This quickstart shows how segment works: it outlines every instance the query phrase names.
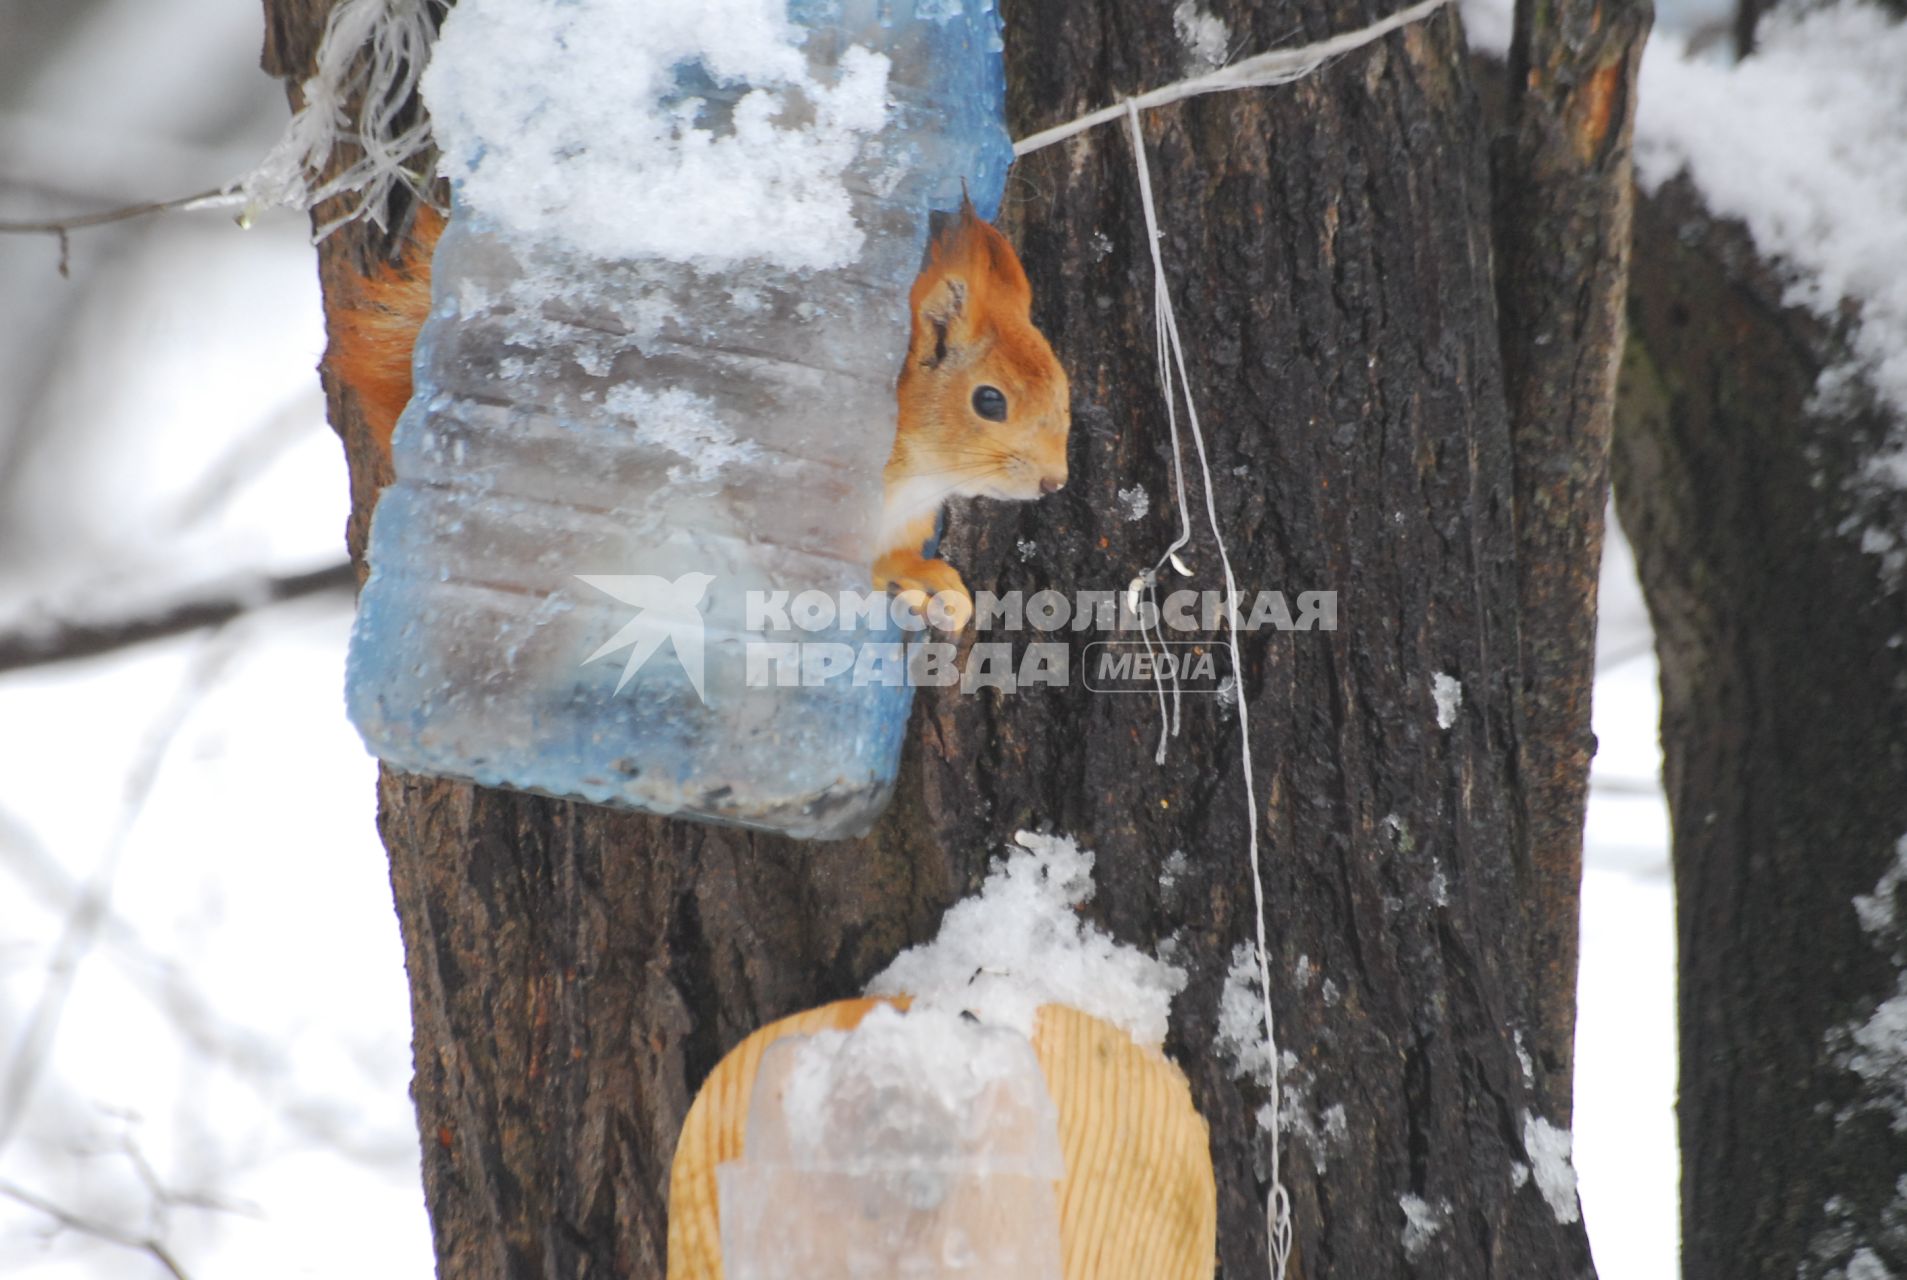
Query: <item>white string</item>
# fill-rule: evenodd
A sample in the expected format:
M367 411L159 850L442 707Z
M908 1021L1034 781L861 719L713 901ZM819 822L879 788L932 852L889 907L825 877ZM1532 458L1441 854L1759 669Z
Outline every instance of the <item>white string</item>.
M1179 393L1184 395L1186 418L1204 481L1204 498L1208 523L1221 561L1226 591L1226 635L1234 678L1239 682L1237 706L1249 836L1249 854L1256 913L1256 951L1267 1049L1271 1065L1268 1102L1271 1135L1270 1184L1266 1206L1270 1270L1273 1280L1284 1280L1293 1240L1289 1198L1281 1179L1279 1058L1270 989L1265 898L1257 831L1258 813L1253 779L1248 704L1243 685L1243 669L1237 631L1239 592L1215 507L1214 485L1164 267L1146 150L1140 126L1138 100L1128 100L1125 107L1132 141L1154 275L1155 320L1166 337L1173 361L1163 369L1169 419L1176 413L1171 371L1176 368ZM1182 472L1180 479L1181 512L1185 511Z
M1176 505L1180 521L1179 533L1147 573L1137 580L1146 586L1148 599L1156 607L1154 589L1159 573L1169 561L1176 567L1183 565L1176 554L1192 540L1172 366L1168 357L1170 340L1164 311L1155 306L1155 358L1159 368L1171 439ZM1169 717L1163 680L1156 663L1153 668L1155 685L1160 707L1160 736L1155 755L1155 765L1165 764L1169 739L1178 735L1180 724L1180 688L1175 667L1171 669L1172 685ZM1150 658L1152 650L1151 636L1142 619L1141 633ZM1164 647L1163 628L1155 614L1154 624L1160 631L1160 645ZM1149 175L1142 167L1141 182L1149 188Z
M1159 619L1155 569L1133 579L1126 592L1126 607L1137 621L1154 685L1160 713L1160 736L1155 752L1155 764L1164 765L1169 739L1177 735L1180 727L1180 686L1176 666L1160 660L1170 654ZM1153 634L1156 629L1160 633L1156 651ZM1150 613L1140 610L1141 602Z
M1331 59L1364 47L1392 32L1432 14L1451 0L1420 0L1417 4L1363 28L1295 49L1272 50L1203 75L1163 86L1021 139L1014 144L1016 157L1031 153L1123 116L1130 106L1143 110L1210 93L1283 84L1303 78Z
M1124 116L1129 126L1154 273L1155 347L1172 444L1180 532L1151 570L1134 579L1126 596L1132 602L1143 587L1149 603L1155 603L1156 576L1167 562L1184 571L1177 554L1191 539L1177 406L1181 394L1203 479L1207 521L1219 554L1226 587L1226 637L1237 694L1241 759L1247 811L1248 851L1254 898L1256 955L1269 1071L1270 1185L1265 1206L1271 1280L1285 1280L1293 1241L1290 1200L1281 1175L1281 1080L1270 980L1265 895L1259 846L1248 706L1238 634L1239 591L1216 512L1213 481L1164 268L1156 210L1139 111L1205 94L1289 83L1310 74L1332 58L1360 49L1396 30L1431 15L1451 0L1422 1L1364 28L1296 49L1274 50L1204 75L1163 86L1019 140L1013 150L1021 157ZM1161 733L1155 760L1163 765L1168 739L1179 731L1179 688L1175 677L1169 718L1164 689L1155 665L1155 688L1160 699ZM1151 655L1152 639L1141 615L1141 634Z
M344 0L330 11L315 59L315 73L303 83L304 105L292 118L277 143L253 171L230 185L221 200L245 205L248 216L271 206L307 210L336 195L353 195L346 212L317 229L313 240L322 240L340 226L367 215L381 225L385 194L400 181L423 203L429 203L430 175L417 167L432 143L430 118L421 111L407 122L403 120L436 39L436 23L450 0ZM360 155L327 181L318 181L339 141L355 144Z

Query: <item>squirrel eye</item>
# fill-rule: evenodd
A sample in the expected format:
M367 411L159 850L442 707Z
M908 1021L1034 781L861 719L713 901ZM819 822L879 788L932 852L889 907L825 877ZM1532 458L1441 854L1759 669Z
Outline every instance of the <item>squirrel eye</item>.
M982 418L997 422L1004 422L1007 417L1008 409L1006 397L999 389L990 385L982 385L975 390L972 396L972 405L975 412Z

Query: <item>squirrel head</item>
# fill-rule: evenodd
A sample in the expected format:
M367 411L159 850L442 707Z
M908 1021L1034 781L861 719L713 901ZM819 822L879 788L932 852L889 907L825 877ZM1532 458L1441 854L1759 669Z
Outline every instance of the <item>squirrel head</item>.
M929 483L941 494L1024 500L1054 492L1066 483L1070 404L1070 382L1046 339L1030 322L1031 288L1019 259L1003 235L978 217L969 201L964 201L960 212L932 237L925 267L911 290L912 331L908 356L898 383L900 428L887 479Z

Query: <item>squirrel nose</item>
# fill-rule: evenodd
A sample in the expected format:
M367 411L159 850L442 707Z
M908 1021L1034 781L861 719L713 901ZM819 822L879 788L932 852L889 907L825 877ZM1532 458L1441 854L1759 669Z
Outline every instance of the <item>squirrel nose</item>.
M1040 480L1040 490L1043 495L1050 495L1062 489L1066 482L1063 477L1056 479L1048 475Z

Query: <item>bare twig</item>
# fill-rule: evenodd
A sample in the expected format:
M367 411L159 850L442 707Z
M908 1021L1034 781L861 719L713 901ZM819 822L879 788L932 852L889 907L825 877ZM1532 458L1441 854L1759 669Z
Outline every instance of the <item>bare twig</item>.
M153 640L223 624L263 607L323 593L354 591L357 585L356 572L347 561L309 572L270 578L223 588L204 597L170 602L147 615L94 621L71 619L31 625L0 635L0 672L103 654Z
M223 189L217 188L166 201L145 202L90 214L74 215L48 220L0 220L0 234L42 234L56 237L60 246L59 272L64 277L70 274L70 233L82 230L160 213L212 207L228 207L239 198Z
M160 1265L175 1280L190 1280L189 1276L164 1243L156 1238L126 1231L112 1224L67 1209L15 1183L0 1178L0 1196L47 1216L61 1227L109 1243L145 1253Z
M129 921L109 906L101 918L100 937L125 981L170 1023L188 1049L227 1070L277 1112L291 1130L357 1163L394 1168L416 1157L414 1133L359 1135L350 1123L359 1113L339 1099L304 1093L296 1087L285 1050L266 1036L227 1017L174 959L152 948ZM54 859L32 832L0 806L0 868L51 909L70 916L83 900L87 890ZM236 1205L198 1203L198 1207L250 1212Z
M1770 6L1767 0L1738 0L1733 22L1734 50L1737 61L1747 58L1756 50L1758 23Z
M1627 777L1592 773L1589 782L1590 790L1599 794L1651 798L1661 798L1664 793L1660 778Z
M192 710L226 665L235 648L230 632L215 633L199 651L177 693L153 725L127 779L118 824L83 895L69 915L46 978L0 1084L0 1148L4 1148L17 1131L49 1056L80 966L97 941L109 914L113 887L130 832L146 802L168 750Z
M1595 673L1597 679L1628 663L1647 657L1653 657L1656 650L1653 632L1646 634L1639 640L1597 655L1595 659Z
M112 1151L128 1161L161 1215L174 1208L196 1209L204 1212L242 1215L261 1220L263 1215L256 1205L237 1202L209 1191L176 1190L166 1184L130 1133L121 1133Z
M246 483L261 474L286 449L299 442L307 430L320 429L326 416L321 389L315 380L254 423L225 449L203 472L176 505L171 520L174 528L187 528L226 504Z

